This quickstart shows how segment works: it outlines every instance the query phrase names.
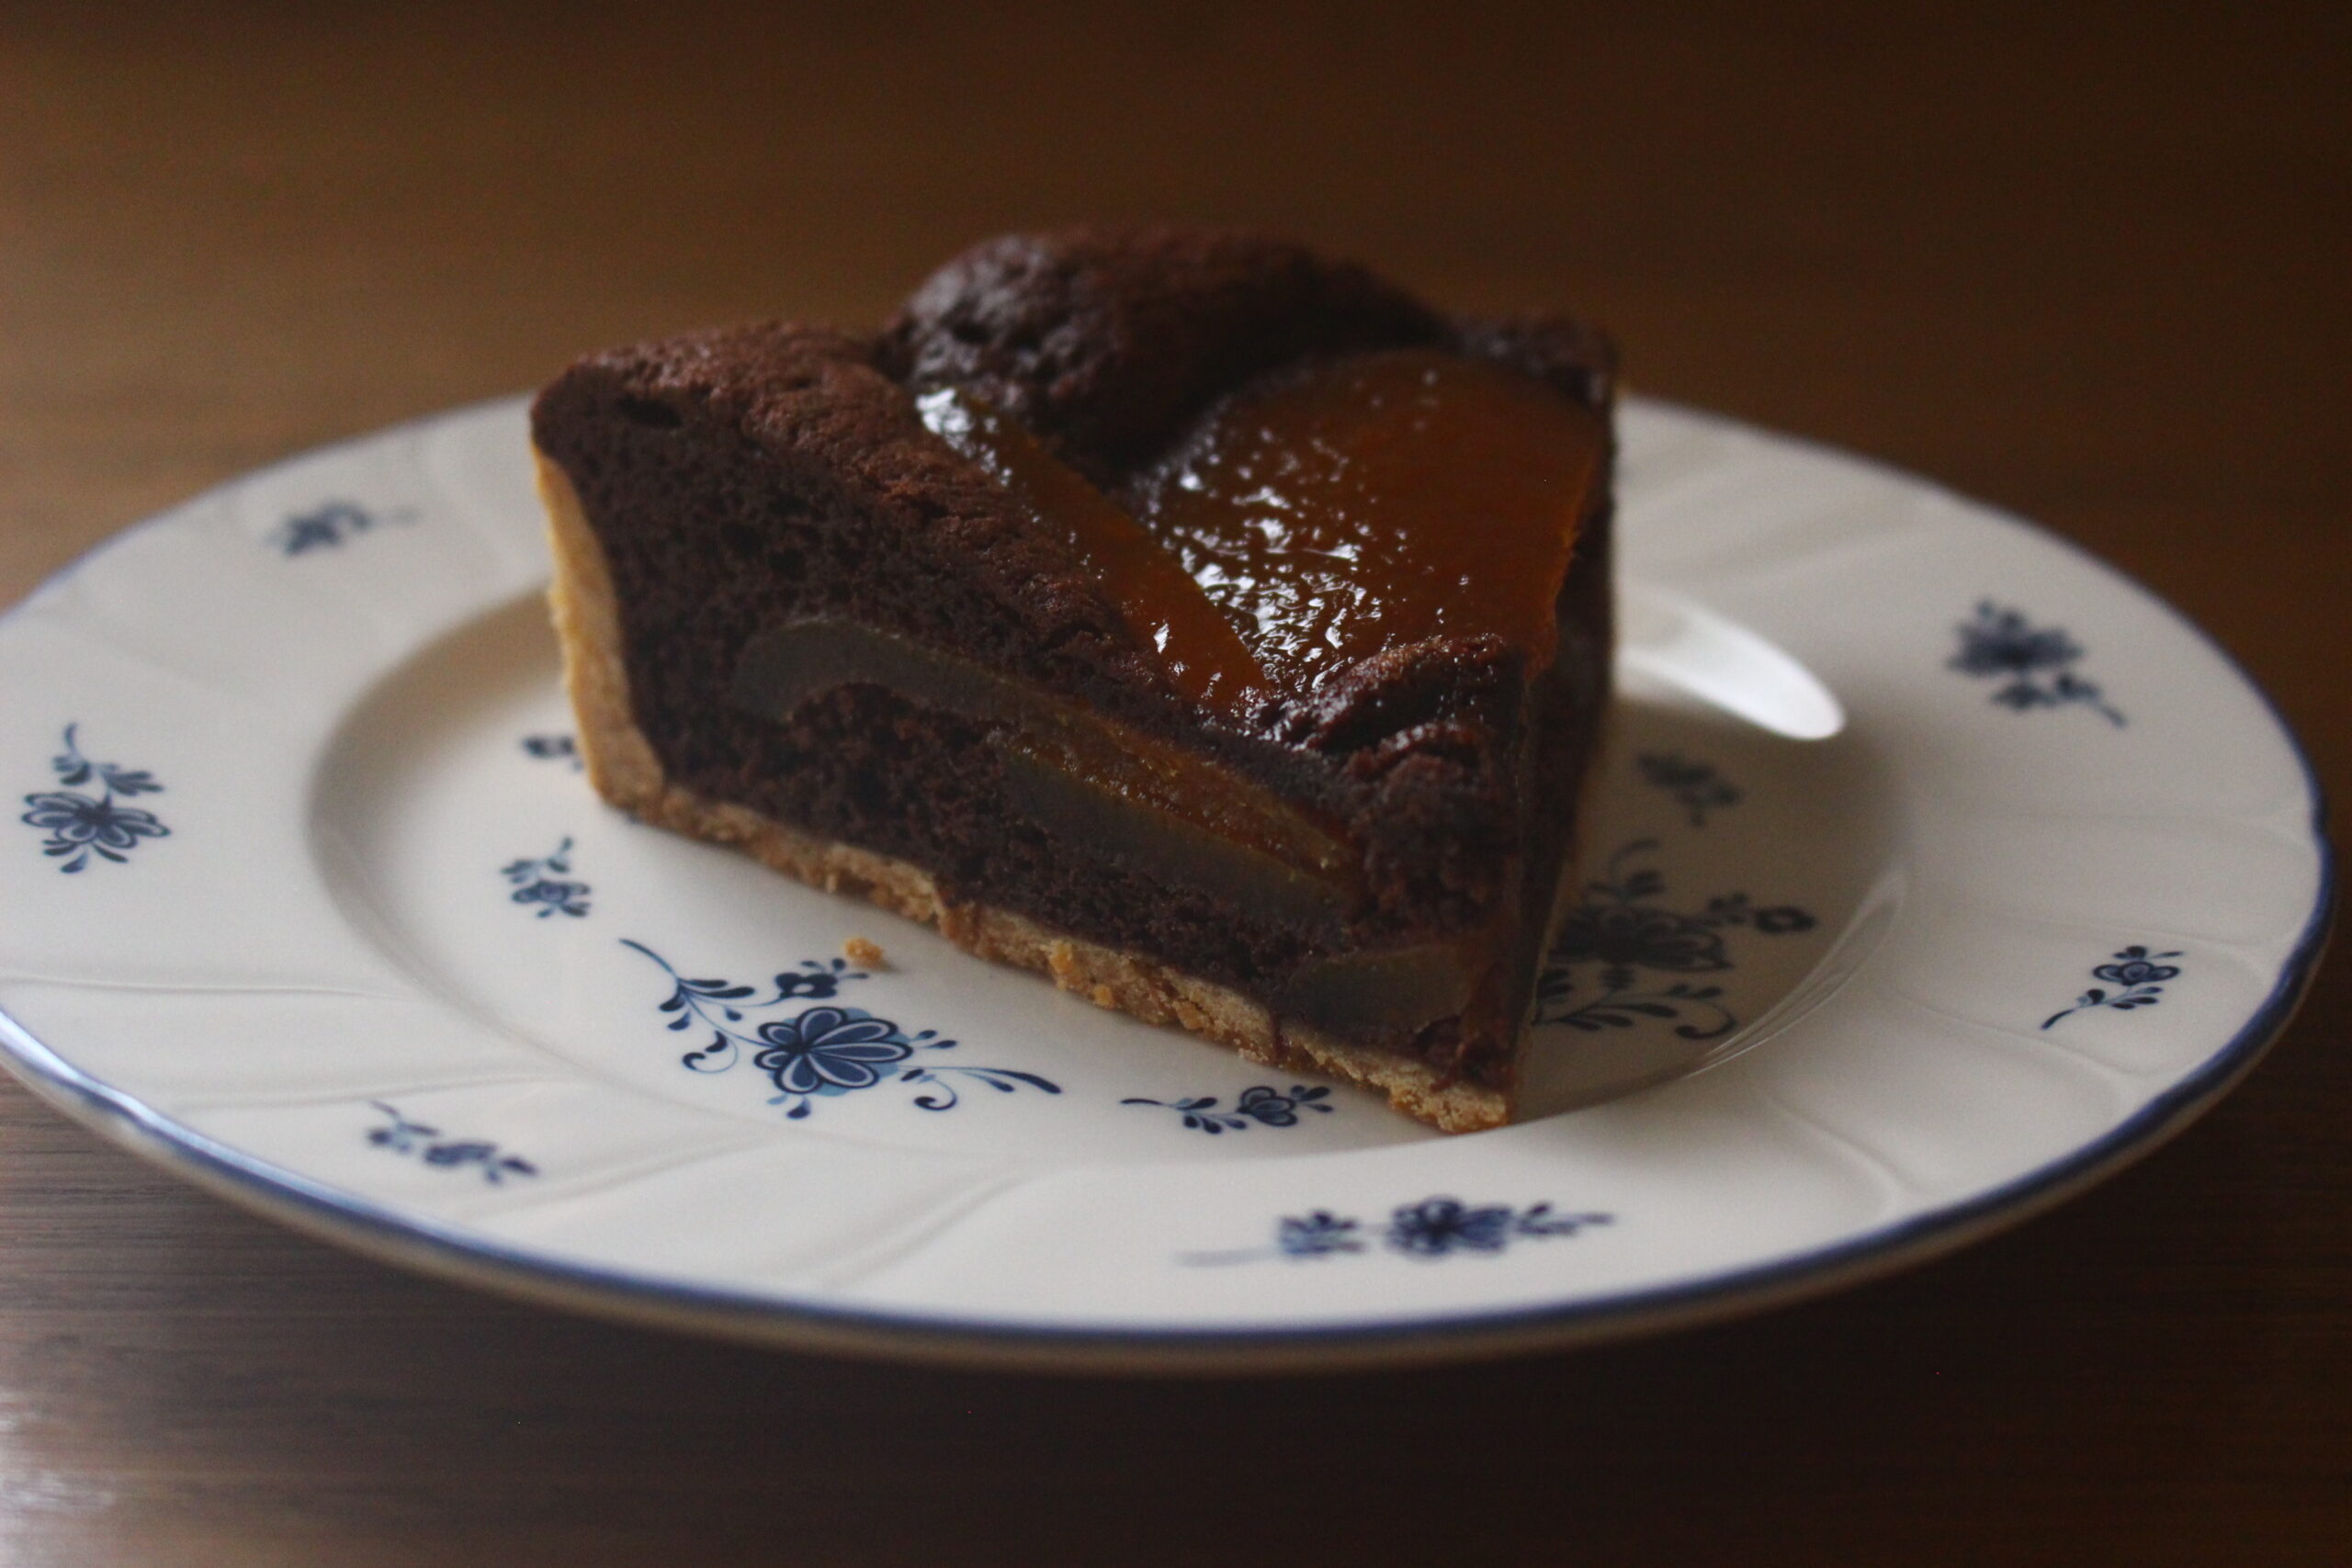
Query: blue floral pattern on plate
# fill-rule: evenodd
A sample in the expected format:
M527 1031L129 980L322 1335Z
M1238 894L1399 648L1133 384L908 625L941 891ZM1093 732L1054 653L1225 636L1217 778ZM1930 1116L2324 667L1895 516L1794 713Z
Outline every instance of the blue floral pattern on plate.
M1180 1113L1183 1127L1215 1135L1228 1131L1244 1131L1254 1125L1285 1128L1300 1124L1302 1111L1329 1113L1336 1108L1326 1102L1331 1093L1328 1087L1292 1085L1286 1092L1266 1084L1243 1089L1230 1111L1220 1109L1219 1096L1191 1096L1171 1102L1141 1097L1123 1098L1121 1104L1161 1107Z
M512 889L510 899L516 904L534 907L542 919L559 913L572 917L584 917L590 913L591 886L571 878L570 854L573 840L567 836L553 853L541 859L518 859L501 869Z
M657 1010L675 1015L666 1026L673 1031L710 1030L709 1043L683 1055L682 1065L696 1073L723 1074L746 1060L777 1089L768 1103L785 1107L787 1119L806 1119L817 1101L892 1083L917 1089L910 1103L926 1111L946 1111L962 1103L956 1083L978 1084L1008 1095L1024 1087L1058 1096L1060 1087L1039 1075L1006 1068L936 1063L923 1054L954 1051L959 1043L928 1029L909 1034L889 1020L831 1001L842 983L871 978L838 959L826 963L805 959L798 970L775 974L773 994L762 997L760 988L718 978L687 978L644 943L623 938L623 944L650 959L670 976L673 988ZM804 998L821 1001L791 1016L754 1021L750 1017Z
M2125 1012L2159 1004L2164 983L2180 976L2182 968L2164 961L2181 958L2181 951L2151 952L2144 944L2132 944L2115 953L2109 962L2093 967L2092 976L2120 988L2111 993L2099 986L2086 988L2073 1005L2052 1015L2040 1026L2045 1031L2074 1012L2103 1007Z
M348 540L386 523L405 523L413 520L414 513L405 509L378 513L345 499L327 500L311 510L288 515L268 536L268 543L288 558L322 548L338 547Z
M535 760L568 761L574 772L582 771L585 762L580 754L575 736L566 733L548 733L525 736L519 744L525 753Z
M476 1168L489 1185L502 1185L509 1176L531 1177L539 1174L537 1167L524 1158L503 1153L496 1143L479 1139L443 1139L436 1127L411 1120L390 1104L370 1100L370 1107L389 1119L385 1124L368 1130L367 1143L395 1154L417 1156L428 1167L448 1169Z
M2003 682L1992 694L1993 702L2018 711L2069 705L2086 705L2119 728L2125 726L2124 716L2104 701L2101 686L2074 672L2073 667L2086 653L2061 627L2034 627L2020 611L1985 600L1977 604L1973 619L1956 626L1961 646L1947 666L1970 677Z
M50 835L41 845L43 854L59 859L62 873L80 873L90 863L92 856L122 864L141 840L169 836L170 829L150 810L119 805L119 799L164 791L151 773L88 760L77 747L78 724L68 724L63 732L64 750L51 760L62 789L27 794L20 821ZM101 784L102 795L94 798L79 788L95 779Z
M1520 1208L1507 1204L1473 1205L1442 1194L1396 1208L1375 1237L1393 1251L1425 1262L1466 1254L1497 1255L1517 1241L1575 1236L1588 1228L1613 1224L1613 1215L1598 1212L1561 1213L1548 1201ZM1197 1265L1249 1262L1275 1258L1296 1260L1363 1253L1374 1236L1359 1220L1318 1209L1301 1215L1283 1216L1277 1221L1271 1247L1181 1254L1179 1261Z
M1642 838L1622 847L1607 861L1605 876L1586 886L1582 901L1564 917L1539 982L1533 1022L1591 1031L1633 1027L1643 1019L1675 1021L1674 1034L1693 1042L1718 1038L1736 1028L1740 1021L1723 1004L1723 987L1687 981L1645 985L1642 971L1685 975L1726 972L1735 968L1723 931L1743 926L1771 937L1810 931L1818 923L1811 913L1792 905L1757 906L1743 893L1717 896L1696 911L1676 911L1656 903L1668 890L1658 871L1633 863L1658 850L1657 840Z
M1707 810L1734 807L1744 798L1744 792L1723 776L1713 764L1686 758L1678 752L1641 753L1634 761L1645 783L1668 794L1685 808L1691 828L1704 827Z

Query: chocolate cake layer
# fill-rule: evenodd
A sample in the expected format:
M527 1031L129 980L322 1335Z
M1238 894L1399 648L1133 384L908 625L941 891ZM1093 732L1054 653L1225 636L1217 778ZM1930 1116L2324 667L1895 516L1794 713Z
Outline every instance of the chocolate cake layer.
M581 360L542 393L533 416L559 547L558 604L593 777L609 798L691 831L734 839L799 874L862 854L869 893L950 929L1044 933L993 947L1129 1010L1178 1019L1267 1058L1316 1064L1384 1087L1416 1113L1453 1127L1492 1124L1507 1112L1522 1013L1607 689L1609 354L1599 337L1569 321L1451 322L1363 273L1259 239L1170 231L1091 232L996 242L949 265L883 332L866 337L779 323L696 334ZM1482 521L1403 549L1385 542L1440 526L1381 513L1400 478ZM1286 421L1345 459L1267 482ZM1327 528L1334 496L1367 474L1379 482L1361 516ZM1571 513L1510 538L1502 511L1548 502ZM1280 492L1305 519L1251 514L1246 502ZM1442 454L1475 438L1484 456L1449 479Z

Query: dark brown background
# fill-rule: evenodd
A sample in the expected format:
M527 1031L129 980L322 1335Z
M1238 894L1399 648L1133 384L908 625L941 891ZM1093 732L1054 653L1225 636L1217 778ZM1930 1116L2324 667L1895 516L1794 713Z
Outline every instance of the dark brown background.
M1159 215L1273 224L1372 260L1456 307L1571 303L1617 328L1641 388L1876 453L2046 522L2154 584L2247 661L2338 782L2352 761L2346 656L2348 32L2343 6L2249 18L2032 6L1996 13L1683 6L1447 20L1383 6L1195 6L1176 19L1094 5L1010 22L998 6L865 7L856 21L737 20L664 2L581 21L478 5L318 15L13 6L0 22L0 602L140 514L306 445L539 381L576 349L695 323L771 313L870 319L946 252L989 231L1092 216ZM1399 1562L2340 1562L2352 1560L2352 1072L2344 1047L2352 996L2338 964L2266 1067L2180 1142L2065 1210L1947 1261L1807 1307L1620 1348L1419 1374L1167 1383L962 1374L755 1353L562 1318L407 1277L294 1237L178 1186L0 1085L0 1563Z

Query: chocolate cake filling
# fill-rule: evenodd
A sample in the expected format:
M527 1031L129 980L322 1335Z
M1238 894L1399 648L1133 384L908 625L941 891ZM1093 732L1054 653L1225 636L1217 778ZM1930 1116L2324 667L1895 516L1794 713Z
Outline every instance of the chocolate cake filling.
M917 707L977 722L999 754L1011 792L1045 829L1119 851L1178 879L1195 869L1237 896L1262 897L1292 917L1336 925L1352 904L1357 860L1335 829L1228 767L947 654L855 622L810 618L771 628L752 637L737 667L730 695L739 708L787 723L810 701L846 685L874 685L902 697Z

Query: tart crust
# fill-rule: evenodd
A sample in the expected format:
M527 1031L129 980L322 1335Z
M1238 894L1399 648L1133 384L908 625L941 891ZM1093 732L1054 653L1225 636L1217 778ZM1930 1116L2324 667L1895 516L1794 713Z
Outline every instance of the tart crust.
M1253 1061L1285 1069L1314 1069L1385 1093L1394 1108L1451 1134L1494 1128L1509 1121L1510 1100L1497 1089L1445 1077L1426 1062L1358 1046L1308 1027L1284 1023L1262 1004L1223 986L1049 928L1027 917L986 904L948 902L928 873L907 862L801 831L746 807L708 798L670 781L633 716L612 575L570 479L559 466L535 450L538 491L547 510L554 568L549 601L568 690L579 719L579 745L591 783L608 802L650 823L736 847L779 871L828 892L860 895L892 913L936 926L950 942L975 956L1040 971L1065 989L1154 1024L1177 1023Z

